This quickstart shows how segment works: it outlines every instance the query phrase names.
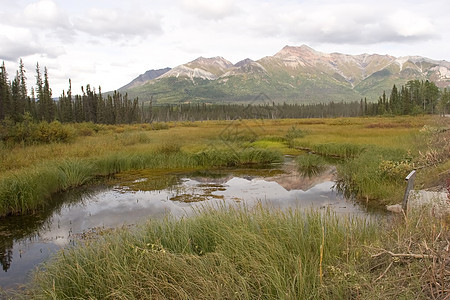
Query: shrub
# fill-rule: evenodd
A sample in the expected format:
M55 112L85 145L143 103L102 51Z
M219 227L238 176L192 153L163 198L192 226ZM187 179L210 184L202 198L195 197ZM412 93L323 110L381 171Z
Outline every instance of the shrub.
M166 154L170 154L177 153L181 151L181 144L173 141L171 142L167 142L159 146L158 147L156 151L158 152L156 153Z
M125 132L120 136L120 140L123 146L129 146L137 144L143 144L148 143L150 142L150 138L148 136L145 132Z
M84 122L82 123L78 123L74 124L75 127L78 135L81 136L91 136L95 133L99 131L99 125L91 122Z
M157 123L152 123L151 125L151 129L154 130L164 130L169 129L169 125L167 123L161 122L155 122Z
M31 140L39 143L43 143L62 142L62 143L69 142L75 138L75 132L70 125L62 125L59 121L55 121L48 123L43 121L38 123L34 130L31 134Z
M405 159L400 161L382 160L379 165L379 170L384 177L401 182L402 182L407 175L414 169L414 164L409 161Z
M287 131L287 132L285 136L285 139L287 143L289 148L293 148L295 145L294 141L298 138L302 138L306 135L306 131L299 129L298 129L294 126Z
M379 200L387 204L399 198L404 189L402 185L404 176L402 180L394 180L386 173L380 171L381 166L383 161L394 161L399 162L405 159L407 154L404 150L394 149L386 149L375 147L369 147L358 156L348 159L337 166L338 172L338 180L337 187L349 197L354 196L361 199L371 200Z
M52 143L57 142L64 143L71 142L76 137L76 133L72 126L67 124L62 124L58 121L54 121L50 123L43 121L36 123L31 118L24 117L23 121L14 124L6 121L0 129L0 137L7 145L20 144L31 145L29 144Z

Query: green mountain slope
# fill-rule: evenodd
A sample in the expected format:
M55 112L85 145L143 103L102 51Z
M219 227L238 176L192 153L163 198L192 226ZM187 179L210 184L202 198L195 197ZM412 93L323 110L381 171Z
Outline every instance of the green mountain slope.
M383 91L389 91L394 84L400 86L412 79L433 80L438 86L445 87L450 85L450 63L419 57L407 57L397 58L392 56L372 54L351 55L336 53L321 53L305 45L298 47L287 46L274 55L262 58L257 61L246 59L234 65L222 57L205 58L201 57L189 63L176 67L155 78L123 90L131 97L137 97L144 102L152 99L153 103L183 103L187 102L230 103L236 102L251 103L263 92L274 103L286 102L291 103L311 103L337 101L357 101L365 96L370 101L376 101Z

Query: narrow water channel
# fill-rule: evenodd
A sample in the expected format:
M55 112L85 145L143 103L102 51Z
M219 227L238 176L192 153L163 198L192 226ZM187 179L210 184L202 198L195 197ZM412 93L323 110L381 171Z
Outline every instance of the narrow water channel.
M0 221L0 260L2 267L0 271L0 288L7 290L27 282L32 271L59 249L73 243L84 234L100 229L124 226L131 226L150 218L160 218L169 213L175 216L190 216L195 210L208 205L244 205L251 207L259 203L281 209L293 208L308 209L331 209L337 213L362 215L366 216L371 214L364 208L338 194L333 188L335 177L335 170L331 168L312 178L304 177L298 173L292 160L288 159L284 165L263 169L249 169L201 171L190 173L160 173L149 170L119 174L111 183L100 186L84 188L68 192L55 197L53 205L44 211L28 216L9 217Z

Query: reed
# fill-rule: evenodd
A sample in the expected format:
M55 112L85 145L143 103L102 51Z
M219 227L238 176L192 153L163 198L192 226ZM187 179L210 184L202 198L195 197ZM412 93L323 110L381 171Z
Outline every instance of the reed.
M299 129L294 126L290 127L292 128L289 128L285 136L285 140L289 148L294 148L296 139L299 139L304 137L307 133L305 130Z
M405 159L404 153L410 150L407 158L413 161L423 153L427 153L429 137L420 135L419 131L425 123L432 120L427 117L366 118L305 120L268 120L263 124L255 120L196 122L194 126L174 123L121 125L117 126L87 123L79 124L51 124L47 126L61 133L66 131L75 132L76 138L69 143L59 142L47 144L21 143L9 145L7 140L0 142L0 216L10 213L21 213L25 210L33 210L42 205L53 193L83 184L99 176L106 176L133 169L154 168L202 168L236 166L248 164L280 162L282 158L280 153L298 155L301 151L288 147L286 136L293 138L295 145L310 149L321 155L345 158L338 165L340 186L361 198L368 199L377 204L400 201L402 189L401 180L386 180L382 174L395 174L389 170L380 172L380 162L387 161L396 164ZM417 179L422 182L440 176L440 168L422 170ZM380 155L380 151L397 151L403 155ZM23 124L25 132L37 124ZM446 155L442 165L448 164ZM42 130L46 137L50 131ZM38 187L33 181L41 182ZM54 177L68 178L63 180ZM33 131L23 137L30 136Z
M405 178L401 177L394 180L381 169L382 162L387 160L392 161L403 161L408 154L400 149L385 149L378 147L370 147L356 157L347 160L343 163L337 165L338 175L338 182L337 186L347 197L355 196L359 199L367 201L371 200L378 205L389 204L401 199L404 188L403 183Z
M361 145L346 143L327 143L314 145L311 148L315 153L326 156L330 156L344 158L350 158L355 157L365 150L366 146Z
M307 176L311 178L313 176L318 175L325 170L326 166L326 163L324 159L320 156L313 154L308 154L310 153L302 155L301 155L296 158L296 162L300 173L304 176Z
M386 222L371 222L362 219L338 216L332 213L304 212L296 210L282 211L258 207L251 210L244 207L221 207L217 209L206 207L190 218L175 219L168 216L163 220L151 220L135 230L121 229L93 240L88 240L58 253L36 273L27 293L36 299L105 299L109 298L132 299L336 299L359 298L363 299L398 298L405 295L423 298L444 297L446 283L444 267L448 260L445 255L445 240L449 237L444 224L438 220L421 215L412 215L405 223L402 219Z
M141 298L187 299L237 298L252 299L258 298L273 299L287 298L292 299L322 298L329 299L344 297L347 289L328 291L321 286L319 278L319 266L322 246L324 268L339 262L342 251L346 251L346 245L339 242L351 234L351 240L364 241L372 229L368 226L360 226L365 221L353 221L351 231L335 215L314 213L303 214L297 211L283 212L273 212L260 208L253 211L230 208L217 211L212 209L200 212L194 218L178 220L167 218L163 221L151 221L135 232L121 230L103 239L61 252L34 277L34 297L46 296L60 299L73 298L100 298L117 297L126 299ZM324 242L322 242L322 226L324 229Z
M18 171L10 172L0 178L0 217L10 214L23 214L45 206L52 194L83 185L98 177L108 176L125 171L144 169L186 169L212 167L235 166L247 164L266 164L282 161L282 155L276 151L264 149L244 149L240 152L236 152L232 149L222 150L210 150L195 154L186 153L181 151L178 145L173 146L169 145L154 151L135 153L120 152L93 158L83 159L71 159L59 160Z

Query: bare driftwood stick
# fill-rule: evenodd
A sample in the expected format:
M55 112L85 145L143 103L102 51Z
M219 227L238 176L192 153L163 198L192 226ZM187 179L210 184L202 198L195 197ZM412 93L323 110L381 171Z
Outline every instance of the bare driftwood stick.
M397 257L416 258L420 258L418 259L427 258L434 258L436 257L432 255L422 254L402 253L394 253L390 251L386 250L385 250L382 252L378 253L371 256L372 258L377 257L385 253L387 253L393 257Z

